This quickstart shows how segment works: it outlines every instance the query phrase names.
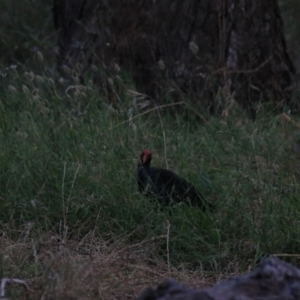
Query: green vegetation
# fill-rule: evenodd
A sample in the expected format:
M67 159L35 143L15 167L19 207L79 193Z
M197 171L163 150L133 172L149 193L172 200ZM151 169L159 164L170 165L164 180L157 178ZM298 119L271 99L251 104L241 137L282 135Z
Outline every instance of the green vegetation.
M59 88L52 79L41 74L25 73L12 69L6 77L7 85L2 91L0 113L0 145L1 207L0 211L2 227L14 230L7 233L11 238L15 238L15 231L29 222L33 223L36 231L53 231L57 233L68 228L67 237L79 238L92 230L106 239L130 234L128 242L138 242L150 237L166 235L166 223L169 219L169 255L172 264L195 264L200 261L210 268L220 267L237 258L241 261L260 258L264 254L285 252L296 253L299 246L299 214L298 159L299 135L282 120L270 116L262 117L256 122L241 121L237 118L217 119L211 118L206 124L195 120L192 110L184 117L169 113L167 107L158 114L156 109L141 116L128 96L120 95L126 101L121 109L113 110L92 86L76 86L67 93ZM218 207L216 214L206 215L196 209L179 205L173 208L171 216L137 192L136 179L136 164L141 150L146 147L154 151L153 163L159 166L166 165L198 186ZM167 257L165 241L155 247L159 256ZM134 112L133 124L129 125L127 111L131 107ZM212 260L218 263L211 266Z
M9 65L16 60L2 56L0 94L0 274L6 277L18 277L31 280L45 293L59 287L60 295L66 295L69 286L60 287L59 282L69 279L77 295L80 273L88 270L86 259L80 266L80 260L87 253L99 258L93 261L102 267L112 258L132 269L132 260L140 261L143 268L161 269L165 276L181 276L173 270L200 270L202 275L213 277L245 271L256 264L263 256L271 254L298 254L300 245L299 149L300 145L299 120L281 116L272 116L263 106L255 123L230 110L227 117L199 121L194 111L187 109L185 115L174 114L172 106L159 109L150 105L142 113L139 109L145 100L137 99L128 94L124 77L117 92L123 104L112 108L108 98L99 93L96 86L87 81L85 85L76 84L64 89L56 79L53 55L45 58L55 39L47 37L50 20L37 36L25 24L23 28L11 27L9 32L1 31L2 48L9 52L13 39L28 56L16 68ZM217 212L206 215L195 208L189 208L182 204L163 210L137 192L136 166L140 153L145 147L153 150L153 165L170 168L196 185L210 201L217 205ZM104 282L115 271L102 269L102 276L89 272ZM96 295L95 289L90 292L88 284L81 289L88 295ZM2 22L12 25L6 13ZM80 259L72 257L73 249L79 253ZM35 42L39 43L36 51L30 51ZM66 253L61 247L67 245L70 251ZM128 110L133 112L133 120L129 117ZM48 5L42 12L50 12ZM71 269L79 275L70 275ZM26 44L21 38L25 34Z

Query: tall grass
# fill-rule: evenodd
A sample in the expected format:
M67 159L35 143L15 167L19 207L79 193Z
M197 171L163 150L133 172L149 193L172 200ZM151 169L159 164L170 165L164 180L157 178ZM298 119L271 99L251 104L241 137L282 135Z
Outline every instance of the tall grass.
M91 231L107 240L121 238L130 243L168 235L168 239L163 239L156 243L154 254L176 265L183 263L190 266L203 265L218 271L235 261L246 265L250 261L255 262L264 255L275 253L298 253L299 241L299 179L298 158L299 137L296 128L277 117L266 116L253 123L237 118L217 119L211 118L207 124L192 119L193 111L184 117L169 113L167 109L155 110L141 116L130 98L124 95L124 109L112 110L92 85L84 87L77 86L67 92L59 88L52 79L41 74L27 73L12 70L6 79L7 83L2 90L0 113L0 204L1 228L12 238L16 237L19 229L29 224L33 224L35 231L53 231L62 235L62 239L79 238ZM174 207L171 214L137 193L136 166L141 150L146 147L152 149L154 154L153 165L168 167L195 184L217 207L216 213L205 214L195 208L189 208L182 204ZM135 117L129 126L127 111L131 107Z

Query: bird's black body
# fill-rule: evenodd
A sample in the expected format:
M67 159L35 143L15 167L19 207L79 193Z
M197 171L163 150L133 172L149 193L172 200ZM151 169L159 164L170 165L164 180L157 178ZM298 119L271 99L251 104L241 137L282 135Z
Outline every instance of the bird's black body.
M171 205L177 202L184 202L193 206L197 206L205 210L207 206L211 211L214 207L211 203L207 202L201 194L196 190L195 186L190 183L169 170L159 168L155 168L150 166L151 160L151 151L147 150L144 150L141 155L141 163L138 164L138 187L140 192L145 194L148 197L153 197L157 198L159 202L165 205Z

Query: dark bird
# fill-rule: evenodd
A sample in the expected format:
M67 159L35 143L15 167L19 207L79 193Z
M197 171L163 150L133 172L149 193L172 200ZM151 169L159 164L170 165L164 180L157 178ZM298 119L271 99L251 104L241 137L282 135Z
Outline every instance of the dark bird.
M195 186L190 183L169 170L160 168L150 167L152 156L151 150L145 150L140 154L141 161L138 165L138 185L139 191L148 197L157 198L160 203L166 205L171 205L178 202L184 202L190 205L200 207L203 211L208 207L211 211L214 209L214 205L204 199L204 197L196 190Z

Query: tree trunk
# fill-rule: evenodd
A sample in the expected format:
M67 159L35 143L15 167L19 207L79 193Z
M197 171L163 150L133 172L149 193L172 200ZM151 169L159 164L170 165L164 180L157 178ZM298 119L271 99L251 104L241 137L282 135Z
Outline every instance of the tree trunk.
M200 103L203 109L215 111L226 106L223 99L234 94L234 99L255 116L256 104L265 101L272 102L279 108L285 103L294 84L293 80L295 69L288 55L284 38L280 13L276 0L187 0L183 1L175 0L112 0L108 1L86 0L54 0L54 19L56 27L59 31L58 40L60 51L58 58L58 66L61 72L65 74L64 70L75 69L82 76L88 71L97 70L94 79L103 83L108 77L113 78L119 70L131 74L138 91L157 99L163 99L168 96L177 97L182 95L190 97L194 103ZM91 68L92 64L98 68Z

